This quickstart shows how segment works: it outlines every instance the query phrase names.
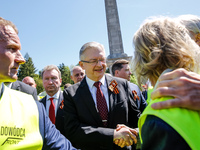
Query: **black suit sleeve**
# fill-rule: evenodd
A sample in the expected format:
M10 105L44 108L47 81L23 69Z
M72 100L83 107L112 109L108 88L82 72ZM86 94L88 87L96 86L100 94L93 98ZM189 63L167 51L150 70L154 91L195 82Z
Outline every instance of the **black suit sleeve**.
M126 88L124 89L127 89L128 97L129 98L128 101L128 124L129 122L128 126L132 128L137 128L138 126L138 121L141 114L141 113L137 106L133 97L133 95L128 83L127 81L126 84Z
M139 95L140 99L139 102L140 100L140 106L139 111L140 109L141 113L143 112L147 105L146 101L144 97L140 91Z

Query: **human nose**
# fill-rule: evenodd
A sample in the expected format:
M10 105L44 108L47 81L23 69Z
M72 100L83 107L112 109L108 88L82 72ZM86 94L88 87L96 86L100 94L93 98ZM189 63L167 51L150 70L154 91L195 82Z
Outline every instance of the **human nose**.
M96 60L96 65L101 65L105 62L102 60L98 60L100 59Z
M16 62L20 64L24 64L26 62L24 58L20 52L19 50L16 54L15 61Z

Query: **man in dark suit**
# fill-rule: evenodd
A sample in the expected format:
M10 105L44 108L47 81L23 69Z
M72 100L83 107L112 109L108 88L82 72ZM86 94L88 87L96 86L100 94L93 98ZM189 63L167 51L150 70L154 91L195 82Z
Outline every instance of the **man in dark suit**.
M17 80L18 81L7 83L9 82L5 83L9 88L23 92L28 94L32 95L35 100L38 100L37 96L37 92L36 88L34 88L22 82Z
M130 82L131 74L132 74L130 70L129 63L130 62L124 59L118 59L120 60L116 60L113 64L111 69L112 71L112 75L116 77L123 78L129 81L129 85L131 89L132 93L134 97L134 103L135 101L138 108L142 113L144 109L145 109L147 105L146 101L143 96L139 88L136 84Z
M47 95L39 101L42 103L43 103L46 109L46 111L51 120L55 125L58 130L63 134L64 134L64 123L63 104L63 93L60 89L60 86L62 82L61 75L61 73L57 66L53 65L47 65L42 71L42 73L43 85L47 94ZM50 109L51 103L50 98L52 97L53 99L53 103L55 107L54 109L54 113L55 117L51 118L50 113Z
M111 75L105 75L106 65L105 51L103 46L99 43L95 42L90 42L83 45L80 51L80 60L79 65L84 69L86 73L86 77L80 82L71 86L64 90L64 96L65 130L65 136L73 143L75 147L79 148L82 150L105 150L130 149L134 149L133 143L136 143L136 130L132 129L137 127L138 117L140 116L140 112L137 108L136 104L133 102L133 98L127 80L110 76ZM119 130L115 128L120 124L124 127ZM118 139L120 141L115 143ZM99 83L100 80L100 85L97 86Z

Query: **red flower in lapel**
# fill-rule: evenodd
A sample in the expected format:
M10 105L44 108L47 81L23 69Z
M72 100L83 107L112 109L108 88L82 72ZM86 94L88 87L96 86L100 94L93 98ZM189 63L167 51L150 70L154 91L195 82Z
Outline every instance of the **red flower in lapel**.
M114 80L112 80L108 88L115 94L118 94L119 92L119 90L117 86L118 85L116 81Z
M64 105L64 100L62 100L60 104L60 109L63 109Z
M134 100L136 101L136 99L140 100L139 96L138 96L136 91L134 89L132 92L134 96Z

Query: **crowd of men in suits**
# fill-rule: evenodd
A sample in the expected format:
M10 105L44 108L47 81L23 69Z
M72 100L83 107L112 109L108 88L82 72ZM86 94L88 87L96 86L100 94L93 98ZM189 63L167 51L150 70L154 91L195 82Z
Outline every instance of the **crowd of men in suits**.
M130 71L129 62L125 60L117 60L112 67L112 75L105 74L106 68L106 56L104 46L97 42L89 42L84 44L79 51L79 66L74 67L71 73L71 78L75 83L61 91L60 87L62 82L61 73L56 65L49 65L43 68L42 75L43 85L47 95L38 101L36 86L28 81L32 81L31 77L24 78L23 82L17 81L17 70L20 64L26 62L20 52L21 45L19 39L17 29L13 23L0 17L0 64L6 64L0 66L0 96L4 97L12 92L11 88L23 92L14 92L18 99L18 95L22 95L20 102L25 104L24 97L32 103L34 97L38 114L30 114L29 119L23 122L33 121L31 119L38 115L39 132L42 137L37 142L37 148L44 149L66 149L72 150L76 149L87 150L116 150L120 149L129 150L140 149L140 143L138 133L138 121L140 116L147 104L138 86L130 82ZM13 145L17 148L22 147L28 149L32 146L30 142L29 145ZM155 97L159 97L158 90L153 93ZM13 100L13 96L9 96L11 104ZM21 108L27 111L27 108L22 105ZM27 113L21 113L21 119ZM16 118L12 123L18 123ZM14 114L11 110L9 117ZM8 145L8 148L14 149L12 146ZM177 74L177 70L171 74ZM190 74L186 70L184 74ZM0 119L1 123L6 121ZM31 131L30 127L26 127Z
M80 57L79 66L74 67L71 72L71 78L75 84L61 91L60 85L62 84L61 73L56 65L49 65L44 68L41 73L46 96L39 100L44 105L47 114L50 118L50 107L51 103L50 98L53 97L55 117L55 121L53 121L57 129L71 141L76 148L85 149L135 149L138 137L136 127L137 129L137 122L141 112L139 108L143 111L146 105L145 101L138 87L134 84L133 90L130 87L130 78L123 78L123 76L117 76L117 78L113 76L105 74L106 66L106 61L105 50L102 44L95 42L91 42L84 44L80 51ZM101 86L100 88L106 103L107 115L106 120L103 120L100 115L98 108L98 101L96 95L97 88L93 84L97 81L101 81ZM127 61L125 65L123 62L121 66L128 65ZM36 90L33 88L26 88L34 91ZM27 78L31 78L27 77L22 81L25 82ZM118 69L118 71L122 70L123 67ZM16 81L18 82L24 85L21 81ZM105 126L103 121L107 121ZM22 89L17 89L25 92ZM129 77L130 73L128 73Z

